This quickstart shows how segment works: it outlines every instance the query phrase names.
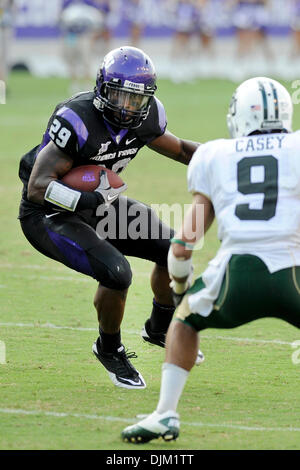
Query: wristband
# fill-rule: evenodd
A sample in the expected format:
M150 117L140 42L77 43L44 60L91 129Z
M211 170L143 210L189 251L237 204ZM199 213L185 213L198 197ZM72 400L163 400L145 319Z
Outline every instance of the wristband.
M179 244L183 246L187 249L189 250L193 250L195 245L196 244L189 243L184 241L180 239L177 239L173 238L169 241L172 243Z
M94 192L79 191L72 188L59 181L53 180L49 184L46 190L44 198L45 204L53 208L57 209L57 207L68 211L73 212L80 210L97 208L99 204L101 204L105 201L100 193Z

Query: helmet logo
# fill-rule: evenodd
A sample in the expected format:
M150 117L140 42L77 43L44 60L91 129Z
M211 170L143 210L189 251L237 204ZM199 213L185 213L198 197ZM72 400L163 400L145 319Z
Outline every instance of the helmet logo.
M128 80L125 80L124 83L124 87L132 89L140 92L144 92L144 83L138 83L132 82Z
M251 105L251 110L254 111L260 111L261 109L261 105Z

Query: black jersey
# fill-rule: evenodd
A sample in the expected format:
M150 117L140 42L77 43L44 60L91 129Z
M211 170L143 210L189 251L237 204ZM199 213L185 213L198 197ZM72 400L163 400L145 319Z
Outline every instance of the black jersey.
M161 102L155 97L151 98L149 113L137 129L116 129L108 124L103 118L102 114L94 105L95 92L83 92L57 105L50 119L41 144L22 157L20 165L19 175L24 185L20 215L21 217L31 212L36 205L27 201L27 185L36 156L47 144L51 139L57 147L73 159L74 163L73 167L82 165L95 164L107 167L115 172L120 173L136 155L140 149L156 138L164 134L167 124L165 111Z

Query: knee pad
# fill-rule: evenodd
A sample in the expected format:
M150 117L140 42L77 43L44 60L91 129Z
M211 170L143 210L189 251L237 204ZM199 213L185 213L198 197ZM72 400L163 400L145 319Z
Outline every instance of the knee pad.
M94 278L103 286L111 289L120 290L126 290L130 286L132 279L132 272L129 263L123 255L115 256L108 256L104 258L102 254L101 259L97 255L97 248L93 248L87 251L87 255L89 259L94 274Z
M119 259L117 263L112 266L109 266L108 270L110 273L110 282L112 283L110 288L118 290L124 290L128 289L132 281L132 273L129 262L123 257L123 259ZM102 283L102 285L106 285Z

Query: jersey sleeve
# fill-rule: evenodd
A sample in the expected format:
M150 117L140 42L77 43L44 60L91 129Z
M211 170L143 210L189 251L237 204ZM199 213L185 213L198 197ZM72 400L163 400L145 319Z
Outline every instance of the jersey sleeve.
M188 191L192 193L198 192L206 196L210 199L211 198L209 182L208 163L207 159L208 153L206 144L200 145L194 154L188 166L187 178L188 184Z
M147 118L143 121L141 126L137 129L137 133L141 141L147 145L148 143L164 134L167 126L167 119L165 109L162 103L155 97L153 97L152 100Z
M54 113L49 123L48 131L48 135L58 148L75 160L79 155L82 148L86 142L88 137L88 131L82 119L75 111L68 107L63 106Z

